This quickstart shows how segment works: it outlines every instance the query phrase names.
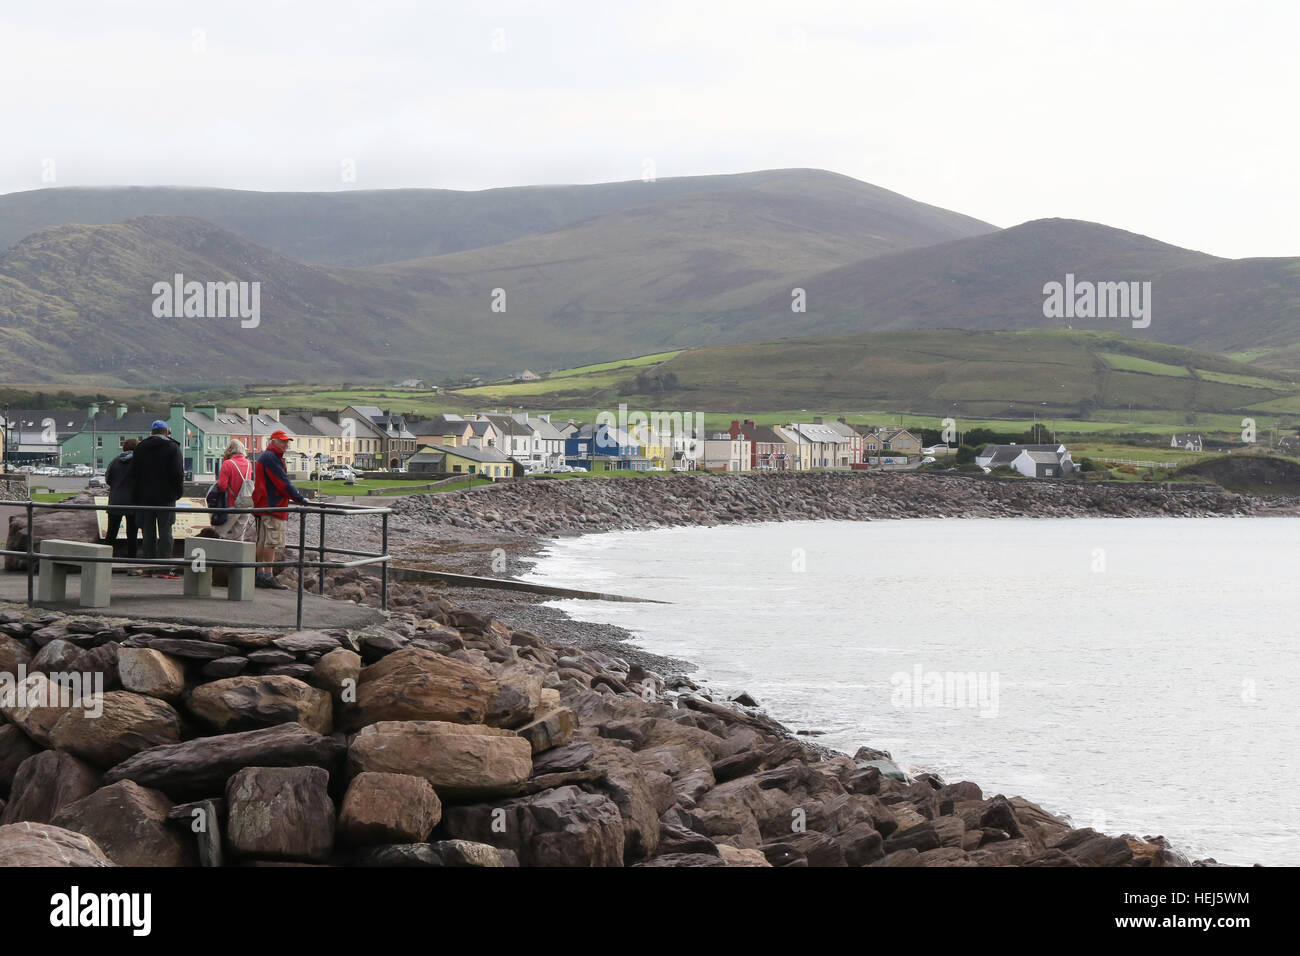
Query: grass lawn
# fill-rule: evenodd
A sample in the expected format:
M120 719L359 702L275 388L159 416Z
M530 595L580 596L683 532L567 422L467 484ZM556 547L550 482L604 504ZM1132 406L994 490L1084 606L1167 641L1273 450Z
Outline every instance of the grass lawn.
M398 481L378 479L362 479L350 486L341 481L320 481L319 489L322 496L354 497L365 498L369 491L383 491L385 495L397 496L402 495L436 493L460 490L470 487L489 483L489 479L472 476L467 476L464 480L450 483L434 489L423 487L438 479L432 479L428 482L416 481ZM318 482L300 482L298 486L304 492L317 491Z

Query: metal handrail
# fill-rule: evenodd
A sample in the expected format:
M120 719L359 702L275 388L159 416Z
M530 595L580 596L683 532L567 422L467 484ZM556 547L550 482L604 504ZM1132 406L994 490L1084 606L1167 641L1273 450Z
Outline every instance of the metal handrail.
M242 568L255 567L294 567L298 569L296 627L302 629L303 603L303 573L306 568L318 568L318 593L324 595L324 571L381 564L381 610L388 610L388 568L392 557L388 552L388 519L393 510L380 506L365 506L341 503L253 508L180 507L163 505L56 503L36 502L29 500L15 503L25 507L27 520L27 551L0 549L0 556L24 557L27 562L27 606L34 607L36 563L42 554L35 550L34 510L152 512L242 515L291 513L299 516L298 555L294 560L241 562L220 560L204 561L206 567ZM340 517L379 515L382 519L382 546L379 552L327 547L325 536L325 517L329 515ZM75 563L97 563L175 567L183 567L192 563L190 558L120 558L114 555L107 557L77 557ZM312 514L320 514L319 541L312 550L318 552L319 560L306 561L306 518ZM354 557L352 561L325 561L326 553Z

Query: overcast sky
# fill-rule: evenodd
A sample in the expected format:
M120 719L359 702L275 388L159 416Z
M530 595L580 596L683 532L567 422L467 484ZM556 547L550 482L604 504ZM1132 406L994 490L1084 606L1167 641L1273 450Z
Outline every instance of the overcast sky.
M658 178L792 166L829 169L1004 226L1050 215L1088 219L1223 256L1300 255L1300 64L1300 2L1105 0L882 2L875 0L661 0L657 2L454 2L450 0L178 3L43 0L0 7L0 81L6 94L0 129L0 192L69 185L173 184L285 190L330 190L421 186L459 188L640 179L648 158Z

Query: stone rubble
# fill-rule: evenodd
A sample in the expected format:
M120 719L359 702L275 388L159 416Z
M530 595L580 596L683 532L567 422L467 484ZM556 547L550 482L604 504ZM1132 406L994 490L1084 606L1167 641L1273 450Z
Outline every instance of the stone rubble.
M127 622L0 605L0 651L32 672L23 690L57 692L48 673L82 665L105 677L102 718L57 698L0 701L0 865L135 866L327 864L365 866L1188 866L1189 861L1160 837L1112 836L1078 828L1020 797L986 794L971 781L948 783L929 773L910 780L884 753L864 747L853 757L828 752L793 735L754 706L710 697L689 681L658 674L603 652L548 642L419 585L396 585L388 618L361 631L326 630L295 634ZM330 574L331 592L353 588L372 601L379 582L357 571ZM238 660L236 677L212 663Z

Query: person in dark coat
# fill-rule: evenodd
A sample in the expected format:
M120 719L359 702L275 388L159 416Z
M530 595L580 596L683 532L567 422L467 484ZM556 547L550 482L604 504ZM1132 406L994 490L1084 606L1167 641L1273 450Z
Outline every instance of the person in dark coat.
M151 435L138 444L127 472L131 503L137 507L143 505L174 506L183 493L184 483L183 459L179 443L171 437L167 422L158 419L153 422ZM141 511L136 512L136 520L143 533L145 558L173 558L174 511ZM156 573L168 574L170 570L165 568Z
M124 441L122 453L115 457L106 470L105 481L109 490L109 502L107 530L103 542L111 547L117 539L120 527L125 519L127 539L127 556L132 559L137 556L137 528L136 513L132 508L112 506L126 506L132 504L127 477L134 450L139 443L139 439L131 438Z

